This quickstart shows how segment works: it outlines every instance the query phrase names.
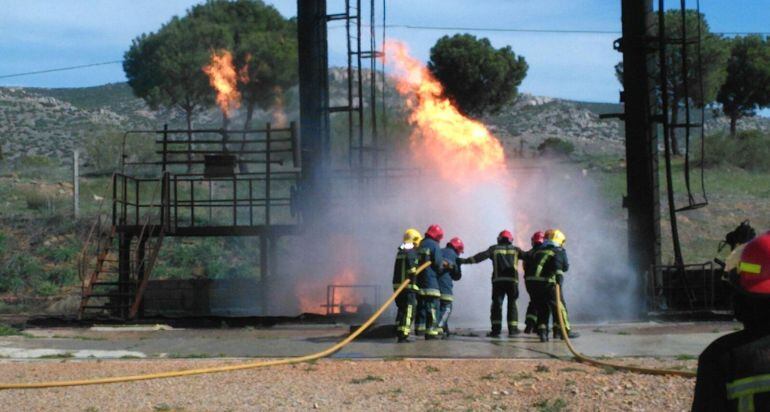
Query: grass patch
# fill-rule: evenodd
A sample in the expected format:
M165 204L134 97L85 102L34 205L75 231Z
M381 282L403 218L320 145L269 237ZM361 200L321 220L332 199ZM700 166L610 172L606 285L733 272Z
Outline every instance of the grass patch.
M497 378L494 373L490 373L486 375L485 375L480 378L482 380L487 380L491 381L496 379Z
M429 373L436 373L440 371L439 369L431 365L429 365L425 367L425 371Z
M362 378L355 378L350 381L351 384L361 384L373 382L384 382L384 380L382 377L374 375L367 375L366 377Z
M535 368L535 372L541 373L548 372L550 369L546 366L542 364L538 364Z
M167 358L210 358L213 356L212 355L204 353L194 353L188 354L174 353L170 353Z
M695 360L696 358L697 357L692 355L686 354L680 354L676 356L675 359L681 361L691 360Z
M124 355L119 358L120 359L142 359L142 357L134 355Z
M586 373L586 371L578 368L570 367L566 367L559 370L562 372L568 373L571 372L575 372Z
M567 406L567 402L561 398L557 398L550 401L547 399L542 400L537 402L533 404L537 411L542 412L556 412L564 410Z
M449 388L451 389L442 390L438 392L438 394L443 396L453 394L461 394L464 392L458 388Z
M617 335L629 335L629 332L624 331L621 331L617 332Z
M9 325L0 323L0 336L22 336L25 334L19 330Z
M520 372L510 377L514 381L518 381L522 380L533 379L534 377L531 373L525 372Z
M38 357L41 359L65 359L74 358L74 354L70 352L64 352L66 353L55 354L45 355Z
M390 395L395 396L403 394L403 390L400 388L396 388L390 390L378 392L378 395Z
M618 369L612 367L602 366L601 368L603 373L607 375L611 375L617 373L618 371Z

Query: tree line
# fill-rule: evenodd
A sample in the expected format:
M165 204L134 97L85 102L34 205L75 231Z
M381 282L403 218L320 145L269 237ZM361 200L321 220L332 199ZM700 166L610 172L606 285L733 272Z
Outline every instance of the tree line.
M145 100L151 108L177 107L185 113L189 129L195 110L213 105L214 92L201 68L207 64L213 51L227 49L232 53L235 67L248 73L250 80L237 84L246 110L244 128L248 128L256 107L270 107L281 92L297 83L297 55L296 20L284 18L276 9L260 0L209 0L203 4L192 7L182 18L174 17L156 32L142 35L134 39L124 58L124 70L135 95ZM683 70L682 44L667 47L666 58L671 123L679 123L686 98L692 107L718 107L730 120L730 132L734 137L738 121L770 106L770 39L757 35L740 36L729 38L713 33L703 14L687 9L684 19L686 38L699 40L687 44L687 71ZM516 55L510 46L494 49L489 40L464 33L440 38L430 51L428 67L444 87L444 92L464 114L476 117L499 110L516 97L517 89L527 74L528 66L524 57ZM683 20L678 9L665 12L666 37L681 40ZM623 63L616 65L616 74L622 82ZM685 79L689 86L685 97ZM651 73L658 79L659 71Z

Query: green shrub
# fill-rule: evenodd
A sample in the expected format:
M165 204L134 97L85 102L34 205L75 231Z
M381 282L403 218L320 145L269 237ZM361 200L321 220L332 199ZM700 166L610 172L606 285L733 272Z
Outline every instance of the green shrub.
M79 250L75 245L69 244L62 244L64 245L50 246L46 246L40 249L40 254L48 260L53 262L58 263L68 262L78 254Z
M567 156L571 154L576 150L573 143L559 138L553 137L549 137L542 142L537 148L537 149L541 155L548 155Z
M705 154L701 157L699 153L695 157L698 163L707 167L724 166L732 166L751 171L770 171L770 162L766 159L770 159L770 135L764 134L756 130L740 131L734 139L726 134L720 134L708 136L705 141Z
M43 268L39 261L33 256L24 252L13 255L7 259L4 267L0 267L0 272L4 273L0 278L0 292L6 292L17 293L23 289L36 283L39 279L44 278Z
M56 194L56 195L43 193L33 188L29 188L27 189L22 189L21 191L26 203L28 209L38 211L50 213L66 210L69 204L69 200L65 196Z
M60 291L60 287L47 280L44 280L39 282L34 285L34 290L35 294L45 296L49 296L56 295Z

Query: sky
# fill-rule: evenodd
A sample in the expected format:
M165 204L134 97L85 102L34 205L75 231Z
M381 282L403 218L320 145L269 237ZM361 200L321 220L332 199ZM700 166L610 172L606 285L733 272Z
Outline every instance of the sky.
M614 67L621 55L611 48L620 31L620 0L405 0L387 0L387 25L412 25L450 27L537 29L608 31L611 33L561 33L469 32L488 38L495 47L511 46L515 53L524 56L529 65L529 72L520 87L521 91L539 95L596 102L617 102L620 88L614 76ZM142 33L155 31L174 15L181 15L199 0L0 0L0 86L51 87L82 87L125 81L121 64L110 64L68 71L7 78L1 77L10 74L120 60L134 38ZM701 0L701 7L714 32L770 32L770 0ZM427 60L430 48L441 36L466 31L413 29L393 27L388 29L388 37L404 40L419 59ZM340 22L331 22L330 27L330 63L336 66L344 63L345 44ZM296 16L296 0L268 0L285 16ZM343 12L344 0L328 0L328 13ZM377 20L381 19L381 0L378 0ZM676 7L679 1L667 0L667 6ZM688 0L688 7L695 7L695 0Z

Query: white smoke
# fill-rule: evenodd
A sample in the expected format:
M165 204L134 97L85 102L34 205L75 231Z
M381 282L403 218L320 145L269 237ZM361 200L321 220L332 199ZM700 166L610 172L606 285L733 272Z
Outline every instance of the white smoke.
M358 284L380 285L381 301L390 291L394 258L404 230L412 226L423 232L430 224L437 223L444 227L445 235L442 246L452 237L459 236L465 243L466 257L483 250L495 243L497 234L505 228L516 233L516 244L523 249L529 249L529 238L534 231L557 227L566 233L570 266L563 289L572 321L623 319L634 317L639 302L637 280L629 265L623 220L609 206L590 175L568 163L538 161L537 167L527 167L514 159L509 173L492 180L485 177L467 178L463 184L447 181L426 171L404 177L359 181L334 179L334 206L323 222L300 237L285 242L279 250L277 273L271 283L271 315L291 315L299 313L298 292L320 305L325 302L326 286L345 270L353 270ZM463 279L455 283L455 307L452 317L454 325L488 328L491 297L491 262L487 261L479 264L463 266ZM528 299L522 279L520 283L519 321L523 322ZM367 296L365 300L370 304L375 303Z

